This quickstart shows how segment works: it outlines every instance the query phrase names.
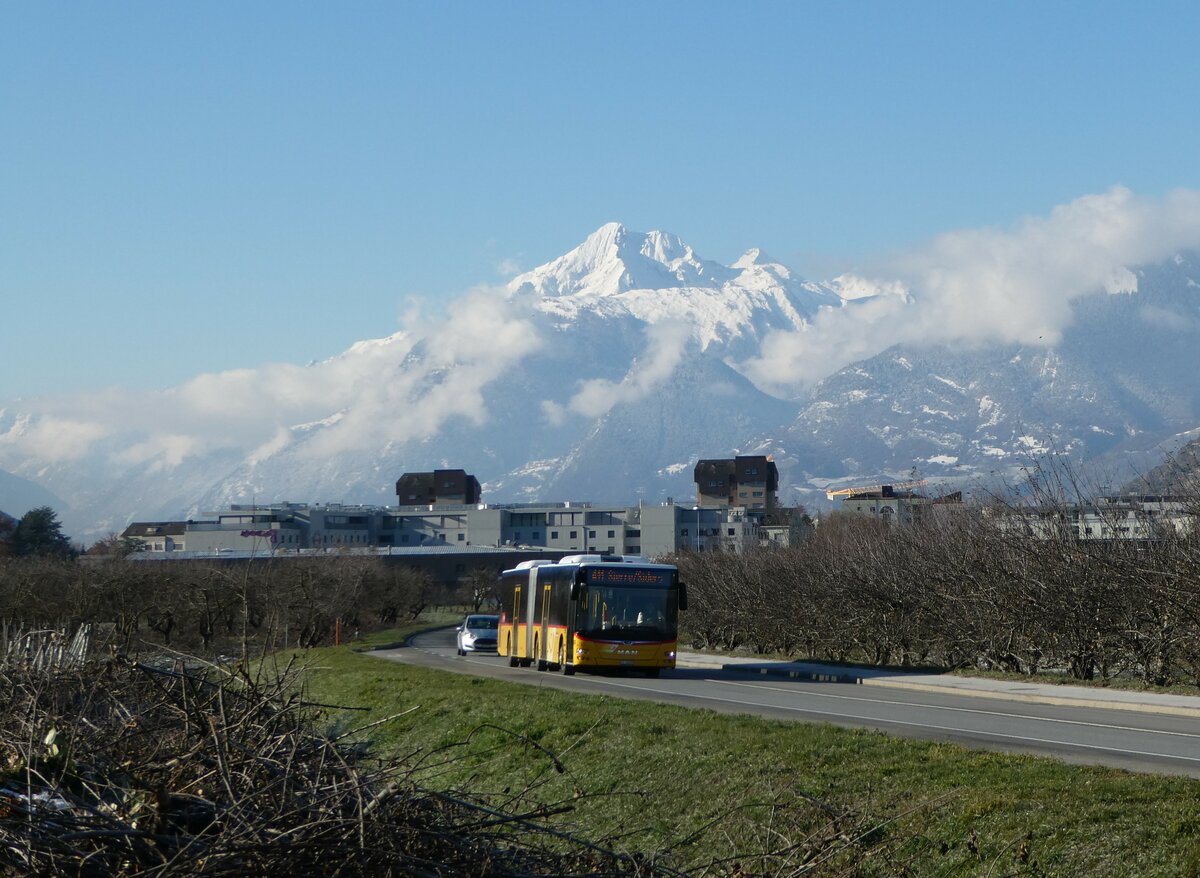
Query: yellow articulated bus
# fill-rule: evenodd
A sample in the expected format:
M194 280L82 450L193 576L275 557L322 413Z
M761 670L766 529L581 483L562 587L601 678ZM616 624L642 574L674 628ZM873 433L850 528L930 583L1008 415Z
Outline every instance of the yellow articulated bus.
M569 676L579 669L637 669L656 677L662 668L675 668L678 636L678 611L686 608L686 589L673 565L651 563L642 557L604 555L572 555L558 561L526 561L500 575L501 612L498 636L498 654L508 656L511 667L535 665L539 671L560 670Z

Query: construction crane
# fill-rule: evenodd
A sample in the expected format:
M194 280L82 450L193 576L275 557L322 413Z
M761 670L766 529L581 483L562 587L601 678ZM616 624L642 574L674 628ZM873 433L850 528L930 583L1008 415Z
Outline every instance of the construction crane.
M895 490L905 490L920 487L926 484L925 478L904 482L850 487L837 489L828 489L825 494L829 500L874 492L881 492L885 488L891 488Z

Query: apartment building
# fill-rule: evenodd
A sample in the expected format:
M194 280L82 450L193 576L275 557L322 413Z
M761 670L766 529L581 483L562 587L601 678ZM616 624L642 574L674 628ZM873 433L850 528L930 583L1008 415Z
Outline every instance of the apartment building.
M481 500L481 488L477 478L461 469L447 469L428 472L404 473L396 483L396 492L399 506L424 505L444 506L478 504Z
M774 509L778 504L777 496L779 479L777 467L770 456L739 456L731 459L707 459L698 461L694 469L694 480L696 488L697 505L702 507L711 506L738 507L751 511Z

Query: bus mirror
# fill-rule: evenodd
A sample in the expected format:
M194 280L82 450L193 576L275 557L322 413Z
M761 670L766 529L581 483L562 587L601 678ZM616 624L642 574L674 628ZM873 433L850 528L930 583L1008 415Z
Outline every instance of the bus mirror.
M687 609L687 588L685 583L681 581L678 585L678 609L686 611Z

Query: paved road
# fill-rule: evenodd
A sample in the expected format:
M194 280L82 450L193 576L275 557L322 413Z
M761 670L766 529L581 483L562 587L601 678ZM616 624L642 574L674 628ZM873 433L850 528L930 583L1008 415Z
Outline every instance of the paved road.
M731 663L695 654L681 654L680 667L655 679L638 676L611 676L580 673L571 677L525 668L509 668L506 659L491 655L456 656L453 629L424 633L408 647L371 653L378 657L459 672L548 687L798 721L821 721L843 726L871 728L906 737L952 741L974 747L1051 756L1070 762L1106 765L1147 772L1200 776L1200 708L1174 708L1176 702L1188 704L1187 698L1149 699L1149 711L1144 705L1124 703L1109 707L1092 706L1106 694L1074 687L1032 687L1015 683L1003 692L991 684L963 691L962 678L941 678L934 675L847 675L814 665L754 662ZM1083 705L1069 703L1077 692L1088 697ZM1040 699L1036 690L1051 689L1056 697Z

